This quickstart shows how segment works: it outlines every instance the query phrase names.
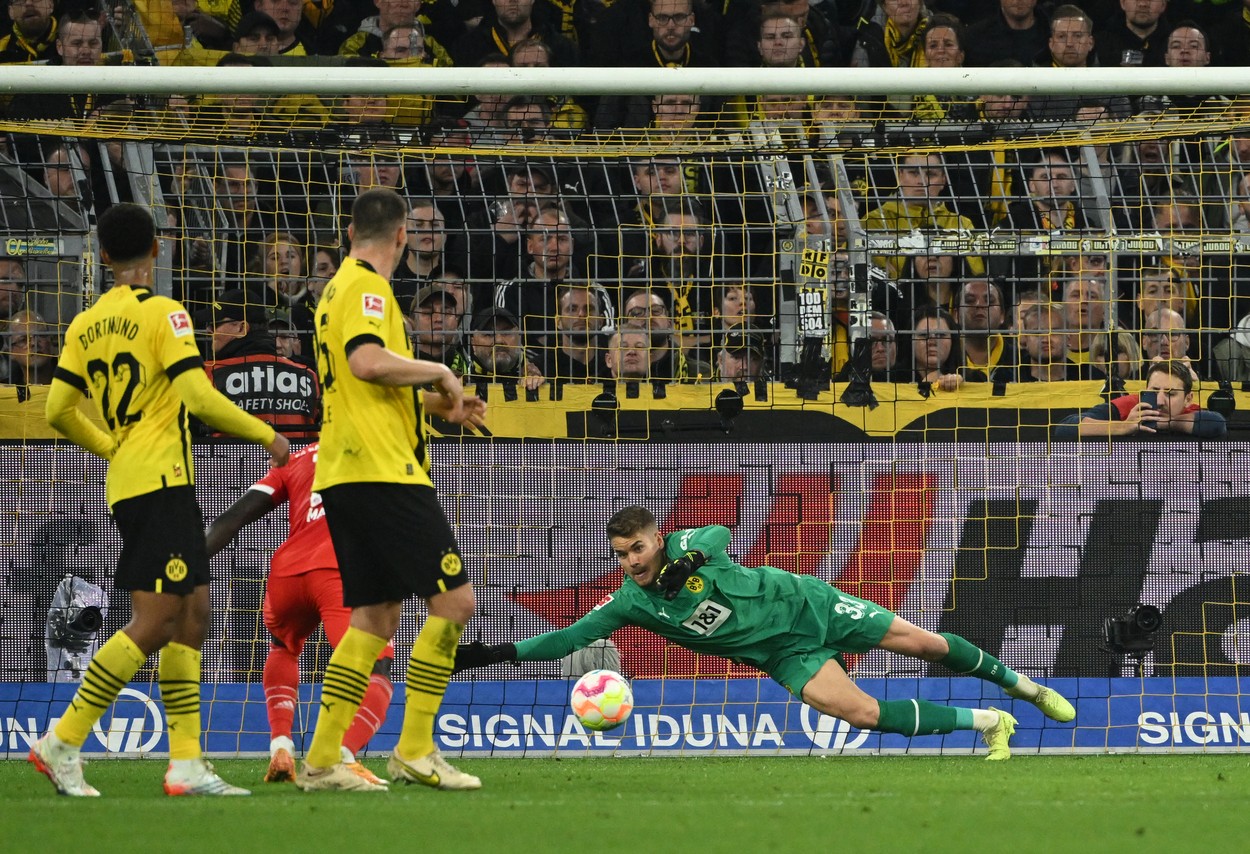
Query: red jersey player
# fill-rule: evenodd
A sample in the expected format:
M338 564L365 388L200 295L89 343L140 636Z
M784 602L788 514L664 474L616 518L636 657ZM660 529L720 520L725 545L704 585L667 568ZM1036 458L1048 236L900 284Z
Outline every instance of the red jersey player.
M344 604L338 565L319 495L312 491L318 442L292 453L288 466L272 469L206 529L209 556L213 556L231 542L239 530L287 502L290 528L286 541L274 552L263 602L263 621L272 638L264 668L263 679L271 736L271 759L265 782L291 781L294 777L294 744L291 736L299 682L299 655L307 639L322 622L330 644L336 647L349 625L350 611ZM382 782L356 760L355 755L380 728L394 692L390 676L394 647L388 643L375 665L364 700L343 740L343 761L358 774L375 783Z

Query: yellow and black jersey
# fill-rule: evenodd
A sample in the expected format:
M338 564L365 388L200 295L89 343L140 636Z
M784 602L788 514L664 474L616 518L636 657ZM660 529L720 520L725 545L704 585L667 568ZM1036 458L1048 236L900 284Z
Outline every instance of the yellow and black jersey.
M349 256L325 288L315 318L317 361L324 392L322 433L314 490L350 482L379 482L431 485L419 389L403 386L385 386L358 379L349 371L348 356L361 344L376 344L411 359L412 351L400 308L387 281L365 262Z
M176 377L188 371L204 371L189 315L180 303L142 288L119 284L102 296L94 306L76 316L69 326L54 377L90 396L115 445L105 485L108 504L166 487L193 484L187 409L171 385Z

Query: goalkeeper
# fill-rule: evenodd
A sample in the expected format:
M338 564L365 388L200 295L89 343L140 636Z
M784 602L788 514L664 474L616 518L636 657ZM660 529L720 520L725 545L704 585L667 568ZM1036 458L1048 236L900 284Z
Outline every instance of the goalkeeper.
M879 648L941 664L960 674L974 675L1000 685L1009 696L1033 703L1049 718L1063 723L1075 719L1075 709L1063 696L1019 674L957 635L925 631L870 601L853 597L814 577L794 574L771 567L747 568L732 562L724 552L730 541L730 530L718 525L661 535L652 512L634 505L616 512L607 525L610 544L626 575L623 585L572 626L511 644L488 646L479 642L458 647L456 671L507 661L554 660L628 625L640 626L692 651L723 656L764 671L810 707L860 728L913 736L974 729L982 734L992 760L1007 760L1017 720L1004 710L945 707L922 699L878 701L853 684L840 661L840 653L860 653Z

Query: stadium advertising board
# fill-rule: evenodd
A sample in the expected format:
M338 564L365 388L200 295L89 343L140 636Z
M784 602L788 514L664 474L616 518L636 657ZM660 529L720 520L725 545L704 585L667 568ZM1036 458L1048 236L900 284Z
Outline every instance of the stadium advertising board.
M570 712L567 703L573 679L452 682L436 727L440 748L449 755L523 756L748 754L757 755L846 754L885 752L969 753L980 744L974 732L912 738L861 731L812 710L766 679L634 680L635 711L619 730L588 732ZM1077 702L1076 727L1048 722L1030 705L1016 702L1011 708L1021 721L1012 748L1020 752L1250 750L1250 679L1143 678L1058 680L1055 686ZM205 745L209 753L222 756L267 754L269 741L262 685L251 683L206 685ZM154 685L131 684L84 745L85 752L135 755L164 753L169 749ZM37 735L51 726L50 709L63 709L75 687L66 684L31 686L0 684L0 711L5 757L22 758ZM981 683L970 678L862 680L863 687L877 697L942 699L969 705L987 704ZM316 711L313 689L303 690L296 718L296 747L309 744ZM393 749L404 710L397 698L382 729L369 744L370 753Z
M717 523L733 529L729 552L746 565L768 564L819 576L930 629L962 634L1029 676L1067 680L1081 713L1079 729L1023 724L1020 744L1048 749L1237 746L1248 739L1246 663L1250 656L1250 630L1242 584L1250 558L1250 488L1242 443L926 444L736 444L439 442L433 448L435 478L478 589L479 613L469 633L490 643L511 640L569 624L620 583L602 531L608 516L627 503L644 503L668 529ZM6 751L23 750L25 734L42 727L72 686L50 686L45 626L54 589L67 573L103 586L120 545L103 505L103 464L75 453L28 445L0 447L5 470L22 473L0 485L0 505L24 510L4 517L10 569L0 582L5 617L0 713ZM891 749L905 742L819 725L774 683L720 659L698 659L637 631L614 634L625 673L635 679L638 707L618 746L611 734L591 738L592 751ZM206 728L213 752L256 751L266 729L258 672L267 641L258 619L267 556L285 535L285 519L277 513L248 529L214 564L214 622L205 651L205 692L213 701ZM453 682L439 727L449 753L583 750L564 715L569 685L554 662L482 670L481 681ZM851 662L857 677L877 696L1000 703L998 691L916 662L876 651ZM207 519L221 512L263 472L262 456L252 448L219 444L196 447L197 486ZM1103 623L1141 602L1161 608L1164 622L1137 680L1134 667L1103 651ZM160 750L151 686L135 683L136 696L102 726L97 749ZM419 616L410 606L397 636L401 657L414 636ZM106 611L104 634L124 624L125 614ZM933 745L958 750L973 743L949 735ZM318 672L325 658L304 658L304 670Z

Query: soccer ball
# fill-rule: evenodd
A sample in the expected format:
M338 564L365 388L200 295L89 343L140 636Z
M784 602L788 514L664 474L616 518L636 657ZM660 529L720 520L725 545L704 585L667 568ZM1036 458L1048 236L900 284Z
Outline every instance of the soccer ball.
M578 679L572 691L571 702L572 710L581 723L588 729L598 731L611 730L623 724L630 716L633 706L632 690L623 676L611 670L597 669L588 672Z

